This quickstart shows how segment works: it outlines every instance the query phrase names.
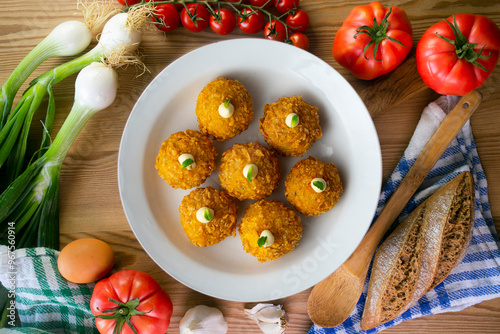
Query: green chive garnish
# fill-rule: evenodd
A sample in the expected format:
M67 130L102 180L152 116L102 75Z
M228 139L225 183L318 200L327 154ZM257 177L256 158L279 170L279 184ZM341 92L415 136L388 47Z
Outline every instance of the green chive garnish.
M313 186L314 186L320 190L322 191L324 190L324 186L323 182L317 181L313 181Z
M253 166L250 166L248 169L248 171L246 177L249 182L252 182L253 168Z
M204 211L204 217L207 221L211 221L212 219L212 217L209 209L207 208L205 208Z
M263 247L265 244L267 240L267 236L263 236L259 238L257 242L257 243L259 247Z
M297 114L293 116L291 122L291 128L292 128L296 127L299 121L299 117Z
M191 159L187 159L183 161L181 165L181 168L184 168L182 169L186 168L194 163L195 162Z
M231 100L230 98L229 98L225 100L224 103L224 107L227 108L228 108L229 105Z

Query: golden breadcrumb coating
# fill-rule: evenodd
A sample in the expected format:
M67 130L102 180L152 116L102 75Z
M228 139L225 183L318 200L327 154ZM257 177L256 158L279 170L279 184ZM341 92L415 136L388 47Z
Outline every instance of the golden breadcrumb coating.
M250 95L242 83L236 80L232 80L220 77L211 82L202 90L197 99L196 110L195 110L199 124L199 128L202 132L213 136L217 141L221 141L229 139L239 134L243 131L247 129L253 118L253 103ZM230 99L230 103L234 106L234 113L231 117L227 118L220 116L218 107L228 99Z
M246 252L254 256L261 262L271 261L281 257L290 252L297 246L302 235L302 225L300 221L300 217L290 208L281 202L272 200L263 200L249 205L246 209L239 226L239 232L242 242L243 247ZM274 243L268 247L258 247L258 240L263 230L270 230L274 238Z
M175 188L189 189L198 186L203 183L216 168L215 158L217 154L210 138L198 131L188 129L182 132L178 132L171 135L167 140L162 143L159 153L156 159L156 168L160 176L171 186ZM183 168L178 159L181 154L190 154L194 157L195 167L187 168Z
M342 185L338 171L334 164L323 162L313 157L307 157L309 158L298 161L292 168L285 181L285 195L288 201L294 208L305 216L316 216L326 212L332 209L338 201L343 191ZM311 181L316 178L323 178L326 182L326 187L324 191L317 193L311 186Z
M225 152L223 153L219 169L219 178L221 186L232 196L241 200L250 199L257 200L267 197L275 190L279 183L281 171L279 161L273 151L265 147L257 142L244 144L236 144ZM249 164L253 164L257 166L258 172L255 178L250 183L243 173L244 167Z
M273 104L266 104L264 108L264 117L258 120L260 125L259 130L268 144L284 156L301 156L323 135L319 123L319 116L317 112L318 108L313 106L302 100L302 96L293 96L291 97L283 97ZM291 113L296 113L299 117L299 121L297 126L290 128L286 123L286 118Z
M211 187L205 188L197 188L183 198L179 207L180 218L183 228L191 243L199 247L203 247L217 244L230 235L235 236L236 232L237 213L238 208L231 197L227 193L215 189ZM213 219L207 223L199 222L196 216L197 211L203 207L211 208L214 212Z

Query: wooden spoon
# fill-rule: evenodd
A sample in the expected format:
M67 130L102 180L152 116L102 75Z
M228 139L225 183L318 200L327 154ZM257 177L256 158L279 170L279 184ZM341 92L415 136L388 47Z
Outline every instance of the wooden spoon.
M390 226L397 217L454 138L479 105L482 97L478 91L474 91L462 97L444 119L438 128L424 148L404 179L388 201L386 205L363 239L358 247L342 266L314 287L308 299L308 314L312 321L318 326L330 328L338 325L345 321L356 305L362 292L370 262L378 245Z

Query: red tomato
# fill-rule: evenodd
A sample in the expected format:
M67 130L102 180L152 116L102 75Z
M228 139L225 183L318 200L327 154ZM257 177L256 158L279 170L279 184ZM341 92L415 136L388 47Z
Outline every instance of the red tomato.
M291 35L289 39L292 44L293 45L307 51L309 48L309 41L308 37L304 34L300 32L296 32Z
M129 6L134 5L141 2L141 0L116 0L122 5L126 5L126 1L127 2Z
M254 34L260 31L264 27L265 21L264 16L261 11L249 9L250 8L245 8L240 12L241 16L238 16L238 24L241 31L248 34Z
M174 5L170 4L162 4L155 6L154 11L152 17L153 21L161 23L162 24L156 24L156 27L160 30L167 32L171 31L177 28L179 24L180 20L178 10Z
M152 277L144 272L133 270L124 270L115 273L108 278L102 280L97 283L94 288L90 303L90 308L95 317L96 326L100 333L114 333L113 330L117 330L116 333L125 334L133 334L134 332L130 325L134 327L138 334L148 334L165 333L169 326L172 313L172 303L168 295ZM122 323L121 328L115 329L116 325L120 326Z
M500 30L493 21L483 15L457 14L430 27L423 35L417 45L416 57L418 71L424 82L432 89L440 94L462 96L482 85L494 69L499 58L500 44Z
M250 5L256 6L259 7L268 8L272 5L273 1L274 0L249 0Z
M373 2L367 5L354 7L351 12L337 32L334 41L332 51L335 60L342 66L351 71L353 75L361 79L370 80L394 70L406 57L410 51L413 43L411 25L405 12L397 6L384 6L379 2ZM374 27L374 18L376 23Z
M309 16L306 11L299 9L294 12L295 13L291 13L287 16L286 20L286 23L292 31L297 32L302 32L306 30L309 25L310 19L309 21Z
M214 10L216 15L212 14L210 18L210 26L213 31L218 34L222 35L226 35L232 32L236 26L236 18L231 10L224 8Z
M210 15L206 7L201 4L190 3L192 4L187 4L185 8L183 8L180 15L181 21L184 27L191 31L196 32L200 32L206 28L209 24Z
M284 41L286 37L286 28L282 23L275 19L271 19L265 26L264 31L264 35L266 39L274 40L279 41Z
M291 10L298 8L300 0L274 0L274 5L277 11L282 14L286 13Z

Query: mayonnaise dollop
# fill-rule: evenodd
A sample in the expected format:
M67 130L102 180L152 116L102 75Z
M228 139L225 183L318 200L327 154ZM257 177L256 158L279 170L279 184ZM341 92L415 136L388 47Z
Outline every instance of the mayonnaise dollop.
M224 118L230 118L234 113L234 107L232 103L230 103L230 99L227 99L226 101L220 104L218 109L219 113L220 116Z
M292 128L296 127L299 123L299 116L295 113L291 113L287 115L285 122L288 127Z
M260 238L266 237L265 244L264 242L263 247L269 247L273 244L275 239L274 236L270 230L263 230L260 235Z
M196 163L193 155L185 153L182 153L178 158L179 163L182 165L187 161L191 159L192 163L185 167L182 167L190 170L191 170L196 167Z
M254 164L247 164L244 168L243 170L243 174L246 179L250 182L257 176L258 172L258 167Z
M314 178L310 183L313 190L317 193L323 192L326 188L326 182L324 179L320 178Z
M213 220L214 216L214 210L210 208L206 207L201 207L201 208L197 210L196 215L197 220L202 223L208 223Z

